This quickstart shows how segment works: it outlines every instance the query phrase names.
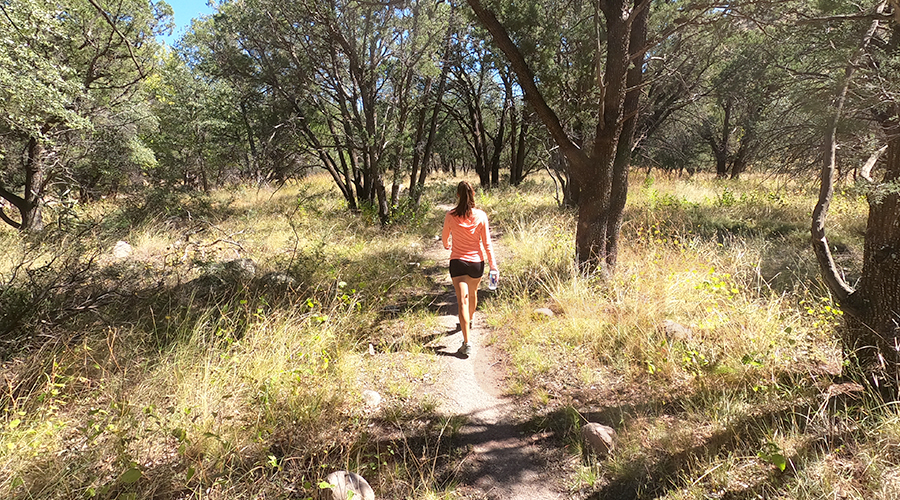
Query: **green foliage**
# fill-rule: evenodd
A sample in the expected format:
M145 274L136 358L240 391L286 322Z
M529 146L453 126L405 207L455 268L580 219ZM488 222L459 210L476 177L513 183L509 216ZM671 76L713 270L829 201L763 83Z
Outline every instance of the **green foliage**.
M763 448L758 454L759 458L775 466L779 471L784 472L788 462L779 446L775 443L768 441Z
M81 1L47 2L40 0L25 0L11 3L3 9L3 21L0 25L0 107L0 182L7 191L2 196L18 207L23 216L38 218L43 200L59 193L78 192L82 199L99 197L126 187L142 167L153 164L156 160L138 137L151 124L141 85L153 67L158 46L153 38L164 26L172 11L164 2L157 5L139 0L120 1L115 8Z

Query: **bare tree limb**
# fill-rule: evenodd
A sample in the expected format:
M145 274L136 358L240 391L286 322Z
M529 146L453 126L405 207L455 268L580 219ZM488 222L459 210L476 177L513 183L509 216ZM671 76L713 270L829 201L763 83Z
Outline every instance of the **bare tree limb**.
M8 216L5 212L4 208L5 204L0 201L0 219L16 229L21 229L21 224L15 221Z
M874 183L875 182L871 175L871 171L879 158L881 154L882 154L887 150L888 146L886 145L874 152L866 162L861 169L860 173L860 177L861 177L870 183Z
M138 61L135 55L131 44L128 40L119 30L107 12L93 0L88 0L88 1L106 21L117 35L121 38L128 50L130 56L136 67L141 79L146 77L142 66Z
M832 22L855 21L860 20L883 21L888 21L892 19L892 15L884 14L880 13L861 13L844 15L840 15L821 17L802 17L795 22L799 25L814 24Z
M491 34L495 42L509 61L523 90L525 99L532 107L537 115L546 126L551 136L561 149L566 157L573 160L577 158L581 161L572 161L577 165L584 165L588 162L586 154L571 140L564 130L556 113L550 108L535 82L535 77L533 72L526 62L522 53L511 39L505 28L498 20L493 12L485 8L479 0L466 0L473 10L477 18L481 21Z

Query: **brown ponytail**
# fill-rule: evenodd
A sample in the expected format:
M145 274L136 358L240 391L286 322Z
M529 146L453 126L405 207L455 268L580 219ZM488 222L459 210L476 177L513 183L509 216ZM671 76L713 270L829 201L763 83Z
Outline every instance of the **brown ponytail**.
M469 218L472 214L472 210L475 205L474 195L474 190L470 184L466 181L460 181L457 187L458 204L451 212L452 215L459 217Z

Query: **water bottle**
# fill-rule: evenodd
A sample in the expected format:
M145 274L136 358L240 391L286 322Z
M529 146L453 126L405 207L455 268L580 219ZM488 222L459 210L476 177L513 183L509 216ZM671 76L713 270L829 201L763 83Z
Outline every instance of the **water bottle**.
M496 290L498 286L498 271L496 270L491 270L489 273L489 281L488 285L490 290Z

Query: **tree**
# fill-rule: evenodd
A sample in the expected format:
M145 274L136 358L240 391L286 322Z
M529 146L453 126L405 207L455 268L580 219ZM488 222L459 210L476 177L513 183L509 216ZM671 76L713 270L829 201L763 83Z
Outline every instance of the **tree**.
M446 107L447 112L453 117L459 126L474 160L474 169L478 176L482 187L488 188L497 183L500 158L505 132L506 114L503 95L497 81L499 77L498 70L485 41L470 31L467 36L461 37L452 59L450 90L454 98Z
M4 46L0 52L0 99L4 112L0 116L0 146L2 150L0 169L0 198L10 203L19 213L17 221L0 208L0 219L24 231L39 231L43 225L42 210L44 197L53 183L71 184L78 180L78 167L98 165L91 158L93 151L121 151L120 160L130 165L153 160L137 138L141 113L140 83L150 73L156 53L155 33L169 29L166 21L172 10L164 3L154 5L136 0L126 0L106 7L94 1L70 0L60 4L41 0L27 0L3 5L0 26ZM102 173L111 169L95 167ZM111 170L123 166L119 162Z
M900 104L900 89L896 77L900 69L900 2L892 0L860 12L850 5L835 4L839 10L824 13L824 17L810 20L808 14L802 21L818 25L838 26L838 33L851 33L856 43L839 45L847 56L845 65L835 76L830 112L824 131L824 148L819 199L814 211L811 231L814 250L825 282L847 316L847 323L842 335L843 349L848 358L856 360L873 383L888 385L893 392L900 389L900 292L900 193ZM857 106L868 111L872 122L885 146L874 153L863 169L862 175L868 182L869 213L865 235L862 273L855 288L844 281L832 257L825 232L825 222L833 191L835 173L838 125L848 108ZM876 165L884 169L879 179L872 174ZM883 162L878 161L880 151L886 152Z
M192 72L183 59L173 52L165 55L158 71L147 83L152 97L152 109L161 126L147 133L145 140L154 151L157 165L146 174L153 180L163 182L168 185L181 185L194 189L198 188L207 191L228 179L236 180L242 176L241 160L246 156L243 124L237 92L224 80L205 80L199 72ZM287 175L276 167L275 174Z
M430 155L429 145L435 136L437 115L429 112L440 105L443 76L438 65L446 51L450 8L444 3L434 1L390 3L314 0L287 3L264 0L241 0L222 4L206 30L211 33L197 38L204 46L197 53L201 67L217 78L228 78L233 87L246 89L247 101L266 103L270 122L256 122L270 130L268 137L286 137L293 148L287 155L312 159L329 173L352 211L365 205L375 206L382 224L390 220L392 203L402 178L410 173L411 193L420 192ZM387 194L386 183L393 181L391 200ZM261 135L260 144L269 141ZM402 171L412 166L414 172Z
M574 180L578 185L578 223L576 235L576 258L585 270L600 268L612 269L616 262L618 240L627 192L627 183L633 136L641 87L650 4L648 0L636 0L633 4L620 0L603 0L594 5L593 17L598 37L605 34L605 55L595 49L592 68L596 70L597 115L592 147L589 151L579 146L564 128L557 114L550 106L539 88L535 75L518 46L493 12L483 6L479 0L467 0L478 18L490 32L494 41L510 62L526 100L541 120L567 160ZM599 47L602 41L597 38L594 47Z

